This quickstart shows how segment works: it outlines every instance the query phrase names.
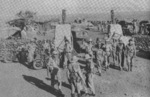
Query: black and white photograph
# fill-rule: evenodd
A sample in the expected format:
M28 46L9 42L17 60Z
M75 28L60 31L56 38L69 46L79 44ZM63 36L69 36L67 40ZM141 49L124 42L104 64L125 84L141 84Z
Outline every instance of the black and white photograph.
M0 97L150 97L150 0L0 0Z

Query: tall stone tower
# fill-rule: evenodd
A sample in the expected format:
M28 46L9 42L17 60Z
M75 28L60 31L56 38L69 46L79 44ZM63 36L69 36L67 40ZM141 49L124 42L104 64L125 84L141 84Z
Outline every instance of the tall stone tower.
M113 25L115 21L114 20L114 10L111 10L111 21Z
M66 20L66 10L64 8L62 11L62 24L65 24Z

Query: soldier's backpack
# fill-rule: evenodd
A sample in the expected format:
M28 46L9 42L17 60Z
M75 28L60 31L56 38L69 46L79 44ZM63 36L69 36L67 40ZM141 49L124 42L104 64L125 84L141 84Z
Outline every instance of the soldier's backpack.
M70 69L70 77L71 81L80 82L81 79L79 75L76 70L79 68L78 65L71 64Z

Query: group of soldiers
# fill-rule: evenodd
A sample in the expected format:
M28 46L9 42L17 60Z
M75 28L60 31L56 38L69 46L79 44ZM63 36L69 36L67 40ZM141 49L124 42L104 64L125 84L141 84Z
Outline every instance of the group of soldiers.
M68 70L67 71L67 78L69 83L71 87L71 97L75 97L75 93L77 89L77 93L78 97L81 97L81 91L84 91L85 95L90 95L95 96L95 92L94 81L93 81L95 74L94 68L97 67L98 72L101 77L102 70L102 66L103 68L104 66L106 71L108 69L110 65L117 65L116 63L118 62L121 71L124 66L124 60L126 57L127 61L128 71L132 71L133 61L133 59L136 55L136 51L135 46L134 39L130 39L128 44L126 46L121 39L117 40L118 39L112 39L113 41L108 40L108 37L105 37L104 42L99 38L98 37L95 44L93 44L91 37L88 41L83 41L83 45L85 46L85 57L84 55L85 63L85 72L82 72L81 68L80 67L80 63L77 61L81 59L77 55L73 55L73 49L72 45L68 39L64 37L65 43L63 51L61 53L57 47L55 47L54 40L52 40L50 44L46 39L43 45L43 47L46 55L47 53L48 55L48 59L49 59L46 65L47 69L47 74L48 78L51 78L51 86L54 88L56 81L58 85L58 92L63 95L62 90L62 70ZM31 44L27 46L30 52L29 53L28 58L29 62L33 60L33 57L35 49L36 42L38 40L34 39L31 43ZM110 57L114 58L113 59L113 64L110 63ZM61 67L61 65L63 65L63 69ZM63 62L62 61L61 63L62 59L64 59ZM89 94L89 90L91 91Z
M129 39L129 41L127 45L125 45L125 44L121 38L117 39L113 38L112 41L108 40L107 36L105 39L105 40L104 44L101 39L97 38L96 47L97 49L95 51L96 55L95 57L99 73L101 75L102 66L105 66L106 69L105 70L109 68L110 65L117 66L115 65L119 65L120 70L126 69L125 68L124 62L125 63L127 64L127 71L132 71L133 62L133 58L136 57L136 49L134 41L134 38ZM113 61L112 65L110 62L110 57L112 57ZM126 63L125 61L126 59Z
M75 97L76 93L75 93L77 90L77 96L80 97L81 97L81 91L82 91L86 92L83 94L87 95L88 93L88 88L86 87L89 87L92 93L88 95L92 95L95 96L95 92L93 80L93 71L94 65L92 59L93 58L89 55L87 53L85 57L86 61L86 74L84 75L80 67L79 61L78 63L79 57L77 55L73 55L73 48L70 42L70 41L65 38L65 43L63 51L64 52L62 52L59 51L59 49L54 45L54 41L52 41L48 47L47 43L43 44L45 45L44 48L45 50L49 50L51 52L49 52L50 54L48 63L46 64L47 70L47 74L48 78L51 78L51 86L54 88L56 81L58 85L58 92L63 95L65 95L62 92L62 75L62 70L66 70L67 78L69 83L71 87L71 97ZM60 62L63 56L63 61L64 62ZM61 68L61 65L63 65L63 68ZM62 53L64 54L63 55L62 57Z

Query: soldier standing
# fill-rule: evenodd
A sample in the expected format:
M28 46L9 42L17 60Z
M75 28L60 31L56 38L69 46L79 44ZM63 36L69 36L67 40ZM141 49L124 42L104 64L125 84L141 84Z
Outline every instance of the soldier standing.
M59 65L59 61L60 63L59 56L59 51L55 48L52 53L52 56L57 65L58 67Z
M117 39L113 39L112 46L112 55L114 66L116 63L116 58L117 60L116 51L117 43Z
M71 85L71 97L75 97L75 90L77 90L78 97L81 97L81 90L85 89L85 93L87 93L87 88L85 86L85 79L83 77L79 64L77 62L78 60L76 56L73 56L72 60L69 65L68 67L68 71L67 76L68 74L68 79Z
M58 92L62 94L61 85L62 87L61 74L61 70L58 66L56 62L55 60L54 62L54 58L53 60L52 56L50 56L49 59L47 66L47 71L50 72L51 76L51 85L54 89L55 82L55 78L58 78L56 79L58 83Z
M131 39L130 38L129 43L126 47L127 55L127 59L128 71L132 71L133 62L133 58L136 57L136 49L133 39Z
M103 45L100 43L99 43L97 48L96 55L97 68L98 68L99 75L101 75L102 66L104 62L104 55L105 55L103 50L101 46Z
M95 89L93 79L94 81L94 64L92 59L89 54L87 54L85 55L86 63L86 79L87 85L91 91L92 92L91 95L94 96L95 96Z
M123 66L124 68L124 57L125 49L125 45L121 39L119 39L119 43L117 45L117 53L116 51L117 55L117 58L120 69L121 71Z
M66 68L68 64L69 61L71 60L72 54L73 49L68 39L65 39L64 53L64 65L63 63L64 68Z
M34 57L34 53L36 49L36 44L32 41L27 45L28 53L28 63L31 63L32 62Z
M44 51L44 61L46 65L46 61L48 57L50 54L50 45L48 40L45 40L43 45Z
M45 50L49 50L50 49L50 45L48 40L45 40L44 44L43 45L43 46Z
M82 40L82 43L80 52L81 54L83 49L84 51L88 45L84 37Z
M110 65L110 59L109 59L111 55L112 49L111 43L110 45L109 42L111 41L105 40L105 45L103 47L105 53L104 57L104 61L105 63L106 69L108 69Z
M93 54L92 47L93 49L92 39L90 37L89 42L86 48L86 53L89 54L93 59Z

